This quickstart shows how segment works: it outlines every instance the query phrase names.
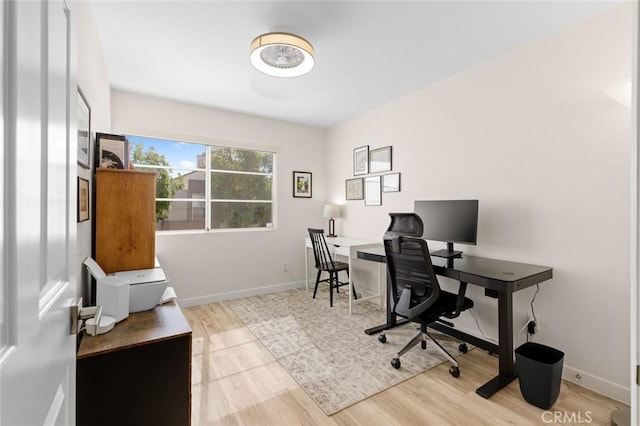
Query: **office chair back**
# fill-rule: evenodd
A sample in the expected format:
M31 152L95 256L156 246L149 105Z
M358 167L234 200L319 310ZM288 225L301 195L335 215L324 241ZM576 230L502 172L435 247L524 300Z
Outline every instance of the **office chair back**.
M384 236L384 245L393 299L393 312L408 319L416 318L435 304L440 296L441 292L439 283L434 272L427 242L421 238L423 229L422 219L414 213L390 213L391 223L388 230ZM443 313L437 311L433 312L434 320Z
M316 270L332 270L336 269L336 266L330 252L324 236L324 231L321 229L316 229L308 228L309 235L312 243L313 250Z

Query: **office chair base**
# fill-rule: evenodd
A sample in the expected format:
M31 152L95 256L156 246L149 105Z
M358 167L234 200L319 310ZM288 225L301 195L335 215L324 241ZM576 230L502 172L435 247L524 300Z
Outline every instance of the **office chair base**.
M447 359L453 365L449 368L449 372L454 378L458 378L460 376L460 372L457 361L444 347L427 332L425 330L421 329L398 353L396 358L391 359L391 366L398 370L401 366L400 357L406 353L420 342L422 350L427 348L427 338L433 342L437 348ZM458 346L458 350L465 354L468 350L467 344L463 342ZM387 339L385 333L378 336L379 343L386 343Z

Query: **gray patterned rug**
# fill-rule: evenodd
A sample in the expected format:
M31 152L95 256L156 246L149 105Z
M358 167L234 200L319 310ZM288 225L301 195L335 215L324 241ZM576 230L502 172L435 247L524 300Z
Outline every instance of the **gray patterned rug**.
M398 335L388 333L387 344L381 344L376 337L364 333L365 329L384 322L385 314L382 308L367 301L354 305L353 314L348 315L348 303L346 291L334 296L334 307L330 309L328 290L324 285L314 300L311 292L299 289L233 300L226 302L296 381L312 398L328 416L349 406L438 365L445 360L430 343L425 351L416 346L401 358L402 366L398 371L390 365L390 361L412 336L417 325L402 326L409 332ZM457 343L439 340L455 357L458 353Z

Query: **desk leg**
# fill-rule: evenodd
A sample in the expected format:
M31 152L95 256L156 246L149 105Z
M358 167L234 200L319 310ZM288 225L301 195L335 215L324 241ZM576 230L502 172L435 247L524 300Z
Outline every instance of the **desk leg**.
M398 320L396 316L391 309L392 304L391 301L391 292L389 288L390 279L387 274L386 279L386 323L366 329L365 330L365 334L372 335L377 334L385 330L391 329L397 326L405 324L410 321L403 319ZM386 264L382 264L384 265L383 271L388 273L386 268Z
M384 264L380 264L379 271L379 299L380 306L385 307L386 310L387 304L384 298L387 293L386 288L386 263L382 263Z
M476 393L485 398L489 398L494 394L514 380L516 376L515 373L513 355L513 306L512 293L506 293L498 292L499 326L499 374L488 382L476 390Z
M353 294L352 294L354 286L353 281L352 259L355 258L352 254L353 247L349 249L348 264L349 275L348 280L348 290L349 312L350 316L352 313L352 298Z
M398 320L395 314L388 309L387 310L387 319L386 323L366 329L365 328L365 333L369 335L377 334L383 331L391 329L395 327L403 325L410 321L406 319L402 319ZM387 302L387 306L389 306L389 302Z
M306 289L307 293L309 291L308 272L308 249L305 244L304 254L305 260L305 275Z

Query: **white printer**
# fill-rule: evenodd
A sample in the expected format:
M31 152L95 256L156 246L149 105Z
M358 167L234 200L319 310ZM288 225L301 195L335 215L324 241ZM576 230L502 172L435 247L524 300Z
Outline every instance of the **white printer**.
M90 273L97 281L96 290L97 295L96 302L100 298L106 300L108 306L103 306L103 312L106 308L105 314L109 315L109 311L119 312L118 315L110 315L121 319L123 312L133 313L152 309L160 303L168 284L167 276L156 258L156 268L116 272L107 275L93 258L88 257L84 262ZM101 290L106 297L101 297ZM128 302L126 310L124 304ZM129 297L124 297L127 292ZM128 286L123 284L128 282ZM111 293L108 297L107 292Z

